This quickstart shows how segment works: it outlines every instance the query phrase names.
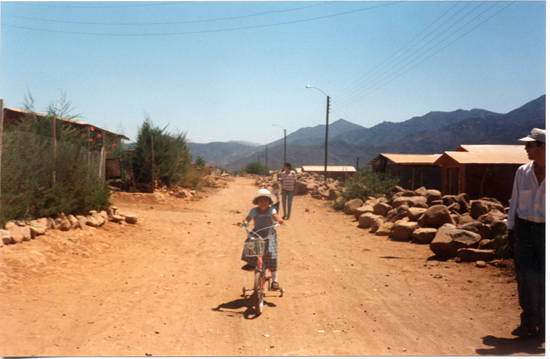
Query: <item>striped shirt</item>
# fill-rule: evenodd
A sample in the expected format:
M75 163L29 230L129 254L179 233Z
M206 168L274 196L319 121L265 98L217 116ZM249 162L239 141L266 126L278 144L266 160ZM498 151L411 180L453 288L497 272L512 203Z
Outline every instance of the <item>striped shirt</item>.
M514 182L511 201L508 216L508 221L507 225L508 229L513 229L517 217L533 222L540 223L545 223L545 178L539 186L534 171L534 162L529 163L521 166L517 170Z
M291 170L287 175L286 171L282 173L281 181L282 185L282 189L289 191L293 191L295 187L295 183L297 179L297 176L295 171Z

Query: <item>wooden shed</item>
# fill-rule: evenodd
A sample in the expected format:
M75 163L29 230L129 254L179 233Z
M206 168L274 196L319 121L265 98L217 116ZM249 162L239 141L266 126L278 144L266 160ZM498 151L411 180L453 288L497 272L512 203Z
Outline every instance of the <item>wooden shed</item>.
M340 182L344 182L353 175L356 171L355 166L327 166L327 177L335 180L339 180ZM314 173L320 175L324 175L325 167L323 166L302 166L301 171L304 173Z
M505 205L510 198L516 170L520 165L530 162L523 145L462 145L455 151L446 152L434 163L442 168L443 195L452 194L467 193L471 199L478 199L484 197L496 198Z
M398 185L406 189L414 190L420 187L424 187L428 189L436 189L441 191L442 187L442 172L441 168L433 163L442 155L438 154L393 154L381 153L367 164L372 166L374 171L380 173L390 173L398 177L400 180Z

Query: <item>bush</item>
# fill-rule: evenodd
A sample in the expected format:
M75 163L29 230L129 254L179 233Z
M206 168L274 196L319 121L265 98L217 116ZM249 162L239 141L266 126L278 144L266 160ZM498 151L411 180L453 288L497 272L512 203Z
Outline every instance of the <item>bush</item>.
M162 129L154 126L147 115L146 118L139 131L135 145L135 150L130 159L133 178L136 183L152 183L153 178L161 182L168 187L183 185L191 180L196 176L193 170L192 172L191 158L185 134L181 133L177 133L173 135L165 132L166 128ZM153 151L154 153L154 163L153 160Z
M361 169L354 174L339 190L340 200L333 203L333 208L338 209L343 209L345 202L357 198L365 201L370 197L374 197L378 198L383 196L389 198L391 197L392 189L399 183L399 178L393 175L385 173L376 173L369 169Z
M242 170L244 173L251 174L265 175L269 174L269 171L265 164L259 161L254 162L248 163L246 167Z
M58 105L50 104L46 118L38 118L33 109L32 96L24 106L29 113L19 123L7 126L3 137L1 205L1 222L19 219L29 219L43 217L55 217L61 213L70 214L83 214L93 210L100 210L109 206L109 191L99 173L100 156L98 151L93 151L94 143L88 141L87 136L83 131L73 128L63 121L56 121L56 135L57 141L55 163L52 151L53 145L51 126L53 117L60 118L76 118L67 113L71 106L63 96Z

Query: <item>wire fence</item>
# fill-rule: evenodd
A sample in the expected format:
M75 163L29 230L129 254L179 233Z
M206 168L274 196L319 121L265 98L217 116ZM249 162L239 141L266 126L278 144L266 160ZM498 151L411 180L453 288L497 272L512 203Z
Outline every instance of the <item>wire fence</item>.
M86 148L71 143L55 141L52 138L25 132L3 132L2 139L0 170L1 175L0 198L0 217L2 224L7 219L32 217L34 209L38 206L38 202L50 201L54 202L59 199L51 197L62 193L61 188L74 190L80 186L99 185L105 185L105 151L90 151Z

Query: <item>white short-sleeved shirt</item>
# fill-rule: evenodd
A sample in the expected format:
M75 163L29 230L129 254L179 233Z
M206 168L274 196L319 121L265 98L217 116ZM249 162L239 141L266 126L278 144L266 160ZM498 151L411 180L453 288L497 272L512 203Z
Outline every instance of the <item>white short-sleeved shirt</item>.
M514 182L511 201L508 216L508 221L507 225L508 229L513 229L517 217L533 222L540 223L545 223L545 178L539 185L534 172L534 162L529 163L521 166L517 170Z

